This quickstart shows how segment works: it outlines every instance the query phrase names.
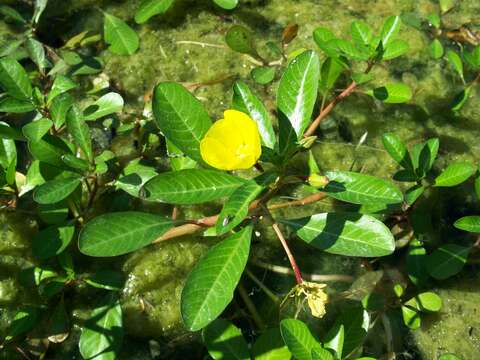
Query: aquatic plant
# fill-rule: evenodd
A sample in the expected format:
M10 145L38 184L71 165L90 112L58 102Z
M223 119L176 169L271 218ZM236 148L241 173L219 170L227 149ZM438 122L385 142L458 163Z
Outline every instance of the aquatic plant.
M256 66L250 75L257 85L264 86L280 75L274 112L270 112L260 96L242 80L234 81L232 103L223 108L224 118L213 122L201 101L180 82L159 82L151 94L151 111L133 114L133 121L117 124L124 107L124 98L97 79L93 88L86 89L79 76L99 74L103 62L83 47L101 42L99 36L81 33L56 50L36 38L35 29L48 1L36 1L30 21L14 8L3 5L0 12L25 28L21 38L0 53L0 112L5 113L0 124L0 180L2 201L6 210L32 213L41 225L30 246L36 264L25 273L41 300L21 305L0 345L2 350L23 353L23 340L32 330L42 329L47 343L63 343L70 334L73 318L69 312L67 291L79 291L86 286L104 291L89 318L82 322L78 348L84 359L113 359L119 354L124 336L120 298L124 280L122 274L109 268L86 274L75 264L80 256L87 256L87 262L95 263L98 258L116 257L193 233L215 238L215 244L200 258L186 280L181 296L181 314L186 330L202 332L202 340L212 358L269 359L365 359L362 347L375 322L381 321L386 331L386 353L392 352L391 321L399 316L411 331L419 328L425 314L441 311L442 299L426 286L432 279L443 280L460 273L475 244L429 244L423 235L422 196L462 184L474 176L477 194L480 198L480 177L478 167L467 161L452 161L440 172L434 168L441 142L436 137L408 148L396 133L384 133L383 146L399 168L389 180L357 170L355 160L347 170L327 169L317 162L311 148L317 139L319 126L345 99L355 93L389 105L408 102L414 96L409 86L400 82L373 85L373 68L407 53L409 45L397 37L402 21L399 16L388 17L377 34L362 20L351 23L350 39L338 38L329 28L317 27L312 36L322 55L311 49L287 50L297 34L298 25L287 26L280 41L267 43L272 59L261 56L250 30L234 24L224 36L229 49L249 57ZM405 265L399 267L405 279L387 279L376 289L379 280L356 279L349 294L337 294L326 284L306 279L291 244L295 239L326 253L371 260L380 268L401 258ZM295 282L286 293L275 293L247 267L258 261L257 231L271 229L287 257ZM139 37L125 21L104 12L104 42L111 53L130 56L139 48ZM100 144L95 134L106 129L114 133L128 130L135 143L134 155L123 157L114 152L113 146ZM335 297L355 295L358 300L354 307L345 307L320 337L311 330L313 322L328 316ZM277 315L267 323L244 287L247 281L257 285ZM139 23L167 10L173 1L143 0L134 19ZM450 50L446 55L464 83L462 99L452 109L459 110L479 78L465 82L461 56ZM466 216L455 222L455 228L480 233L480 216ZM480 66L480 47L461 53L475 72ZM341 211L319 212L313 205L325 199L344 205ZM136 206L109 207L109 199L121 192ZM208 215L195 218L184 216L192 206L208 204ZM303 208L300 216L284 216L279 209ZM240 311L231 305L236 293L245 305ZM229 10L237 5L237 1L214 1ZM293 187L302 187L305 196L297 197ZM292 162L302 160L304 170L299 170ZM435 59L440 45L434 40ZM294 199L279 202L279 195Z

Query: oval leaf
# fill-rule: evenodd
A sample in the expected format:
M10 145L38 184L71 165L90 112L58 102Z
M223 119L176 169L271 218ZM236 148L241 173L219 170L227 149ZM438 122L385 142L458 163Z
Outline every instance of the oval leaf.
M122 55L131 55L137 51L139 44L139 38L135 31L131 28L122 20L110 14L104 13L104 38L106 43L110 45L108 50L115 54Z
M231 10L235 8L237 6L238 2L238 0L213 0L215 4L216 4L222 8L227 10Z
M147 200L158 201L175 204L195 204L202 203L229 196L241 185L245 183L245 180L227 173L213 170L197 169L185 169L183 170L163 173L153 178L146 183L143 189L144 196Z
M172 227L172 221L152 214L130 211L132 212L123 212L111 213L99 216L88 222L81 232L79 238L79 248L81 252L87 255L97 257L122 255L136 250L148 245Z
M291 359L291 354L284 342L281 335L279 327L274 328L270 328L264 331L258 338L255 342L253 346L253 356L255 360L280 360Z
M149 20L153 16L166 12L172 4L174 0L143 0L140 4L135 15L135 21L139 24L143 23Z
M381 101L385 103L389 103L393 104L402 103L408 102L412 97L412 92L409 86L405 84L401 83L391 83L381 87L376 88L372 90L367 91L366 94L372 96Z
M436 279L442 280L450 277L460 272L467 261L467 258L470 248L461 246L454 244L447 244L440 247L427 257L426 262L427 269L430 275Z
M153 111L157 125L168 140L169 140L185 154L195 160L200 162L202 159L200 153L200 142L210 127L211 125L211 120L200 101L182 86L176 83L166 82L158 84L155 89L152 102Z
M183 321L189 330L196 331L201 329L206 326L219 316L232 300L234 291L239 281L245 267L249 254L252 230L252 226L248 226L214 246L208 252L205 256L201 258L188 277L181 298L181 309Z
M249 348L240 330L233 324L226 320L221 319L217 319L207 326L202 332L203 340L211 357L215 360L225 360L229 359L236 360L250 360Z
M33 91L29 77L27 73L21 65L14 59L9 57L0 58L0 85L10 96L20 100L25 100L30 101L32 96Z
M33 197L36 202L40 204L51 204L59 202L67 197L77 189L81 182L81 178L77 177L71 177L63 179L52 180L45 183L36 188Z
M312 349L319 346L319 344L313 336L305 323L299 320L293 319L285 319L281 321L280 326L281 335L288 348L295 358L299 360L311 360Z
M95 120L102 117L118 112L122 111L124 105L124 101L122 97L117 93L111 92L104 95L97 100L92 104L85 108L83 112L84 120L87 121Z
M68 131L72 137L74 142L81 150L90 162L93 162L93 154L91 138L90 130L88 126L84 120L81 112L74 104L67 113L66 119L66 123Z
M454 224L455 227L462 230L475 233L480 233L480 216L465 216L465 217L458 219Z
M458 185L465 181L475 173L476 169L474 165L469 162L458 162L448 165L447 167L435 180L434 186L439 187L450 187Z
M349 256L372 257L385 256L391 254L395 249L395 244L393 236L387 227L381 222L373 217L368 215L352 214L330 213L321 213L305 218L279 220L283 223L295 229L297 235L304 241L315 247L330 253Z
M67 247L73 238L75 230L74 224L66 224L62 226L51 226L41 231L34 236L32 240L32 249L33 255L39 259L44 260L59 254Z

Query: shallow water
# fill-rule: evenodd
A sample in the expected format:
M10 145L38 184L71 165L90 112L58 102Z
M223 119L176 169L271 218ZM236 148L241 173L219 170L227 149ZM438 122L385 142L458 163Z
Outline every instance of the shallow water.
M249 80L249 72L254 66L251 60L226 48L223 38L226 31L233 23L245 25L253 31L262 55L269 56L264 44L270 40L278 40L284 27L292 22L300 25L299 37L289 46L289 51L302 48L315 48L311 32L318 26L330 27L337 34L346 33L352 20L363 19L377 30L386 16L405 12L423 16L437 10L436 2L424 0L341 1L327 0L262 0L242 1L238 10L226 15L211 6L209 2L180 0L166 15L156 17L144 25L133 26L140 37L140 50L127 58L99 50L105 65L104 73L112 84L125 98L127 105L122 121L132 121L135 112L143 111L144 99L156 83L167 80L188 83L200 83L231 76ZM403 81L410 85L416 94L409 105L383 105L360 93L353 95L337 107L334 113L321 125L321 135L312 149L322 169L348 169L355 157L357 170L389 178L397 169L381 146L381 134L387 131L397 132L409 146L431 137L440 138L440 157L435 166L437 170L454 159L480 161L480 91L478 87L465 107L457 114L448 111L450 102L462 85L446 61L431 60L425 50L430 40L425 32L404 26L399 37L410 43L409 54L375 69L375 86L386 82ZM122 358L151 358L151 349L159 348L162 357L172 358L172 349L186 347L190 352L195 338L186 334L181 325L178 299L186 274L214 240L191 237L148 248L131 255L90 265L87 259L79 256L80 268L87 273L103 267L120 269L125 275L126 283L122 298L126 331L129 335ZM446 346L443 339L465 336L465 327L479 327L473 317L477 310L476 305L456 308L459 299L470 294L453 282L440 285L447 305L439 317L432 319L432 326L414 333L406 351L417 354L426 360L433 359L445 348L469 359L471 354L480 355L477 331L458 346L453 342ZM28 296L15 274L33 264L28 245L37 224L24 215L2 214L0 219L0 306L8 309L0 314L0 334L20 302ZM47 13L60 24L55 32L61 39L55 39L46 32L40 35L51 41L64 41L84 29L101 32L102 14L92 6L102 4L103 10L125 19L132 19L138 1L73 1L57 0L50 3ZM451 195L433 195L426 201L433 216L430 237L437 240L449 236L462 237L457 233L449 234L447 220L457 219L463 213L480 209L471 195L471 185L456 190L462 203ZM359 261L307 250L300 244L295 244L303 271L312 273L357 275L363 271ZM232 79L217 84L198 88L195 92L215 119L230 105ZM460 1L457 7L443 18L446 28L455 29L466 23L480 29L480 1ZM255 250L258 257L275 264L287 264L270 231L261 229ZM72 310L79 321L85 318L97 293L85 289L78 294ZM75 356L78 325L65 346L57 348L57 358ZM271 110L275 107L274 95L277 82L265 87L254 86ZM284 292L292 285L291 278L276 276L269 280L274 291ZM214 213L217 209L194 208L186 210L191 217ZM118 144L118 150L128 157L132 141L127 138ZM13 30L0 21L0 39L5 39ZM119 195L111 202L127 208L132 204ZM355 145L366 131L369 135L363 145L355 152ZM333 208L333 204L326 201L314 206L320 210ZM332 290L346 290L346 284L332 284ZM291 165L302 168L300 158ZM146 339L155 339L156 343L147 344ZM305 190L298 188L297 195Z

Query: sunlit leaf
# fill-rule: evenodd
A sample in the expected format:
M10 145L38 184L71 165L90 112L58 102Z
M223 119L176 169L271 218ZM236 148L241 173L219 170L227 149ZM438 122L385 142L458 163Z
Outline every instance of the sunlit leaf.
M441 187L450 187L458 185L464 182L474 174L476 170L475 166L469 162L456 162L449 164L435 180L434 186Z
M228 10L232 10L233 9L237 6L238 2L238 0L213 0L215 4L216 4L224 9Z
M153 16L166 12L170 7L175 0L143 0L140 4L135 14L135 20L139 25L149 20Z
M249 348L240 330L233 324L226 320L221 319L217 319L204 328L202 334L203 340L208 350L210 356L215 360L250 360Z
M117 93L111 92L104 95L97 100L92 104L86 107L83 112L83 116L85 121L95 120L100 118L117 112L121 112L123 108L124 104L123 98Z
M50 258L63 252L70 243L73 238L75 231L75 226L70 223L59 226L52 226L38 232L32 239L32 252L35 257L42 260Z
M462 230L475 233L480 233L480 216L466 216L457 220L454 224L455 227Z
M0 112L11 113L21 113L30 112L34 110L35 110L35 106L32 102L24 100L20 100L16 98L12 97L6 97L0 100Z
M56 203L66 198L77 189L81 182L81 177L69 177L64 179L52 180L47 182L37 187L35 191L33 196L34 200L40 204L51 204Z
M412 92L409 86L405 84L401 83L391 83L381 87L366 91L366 94L372 96L381 101L385 103L389 103L393 104L402 103L408 102L412 97Z
M318 341L313 336L305 323L299 320L293 319L285 319L280 322L280 330L283 340L294 357L299 360L311 360L312 358L312 348L319 346Z
M434 59L440 59L444 54L444 49L442 44L438 39L434 39L431 44L430 44L428 49L429 49L430 56Z
M137 51L139 44L139 38L135 31L131 28L122 20L110 14L104 13L104 36L106 43L110 45L108 49L110 52L120 55L131 55Z
M77 87L77 85L74 81L67 77L62 75L56 75L55 79L48 95L47 102L50 103L53 99L62 94Z
M381 32L381 39L383 46L385 50L389 44L396 38L399 32L401 25L401 18L398 16L391 16L386 19Z
M463 64L461 59L459 55L455 52L451 50L448 50L446 54L448 59L450 63L454 69L458 74L462 80L465 83L463 69Z
M408 43L402 40L398 39L390 42L389 44L384 50L382 57L383 60L390 60L398 57L408 52L409 48L409 47Z
M281 335L279 327L274 328L270 328L264 331L258 338L255 342L253 346L253 355L255 360L283 360L291 358L291 354L284 342Z
M31 101L33 92L30 80L24 68L14 59L10 57L5 57L0 59L0 85L10 96L20 100Z
M93 160L93 153L90 130L83 117L83 115L80 109L74 105L70 109L67 113L66 117L66 121L67 129L73 139L74 143L78 146L89 161L92 162Z

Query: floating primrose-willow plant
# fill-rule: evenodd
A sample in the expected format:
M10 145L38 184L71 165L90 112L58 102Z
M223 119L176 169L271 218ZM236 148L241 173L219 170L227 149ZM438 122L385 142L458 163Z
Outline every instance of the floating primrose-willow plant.
M104 289L107 294L83 327L79 345L82 356L91 360L101 354L114 358L122 342L122 314L118 294L122 287L122 277L112 271L102 271L86 277L75 273L72 254L77 244L81 253L91 257L112 257L130 253L147 246L188 234L205 232L218 238L218 242L201 258L188 276L181 297L181 314L186 328L192 331L203 330L203 339L212 357L250 358L250 349L237 326L221 318L237 291L248 301L240 281L255 247L252 237L258 224L271 227L289 260L296 282L285 302L292 298L308 305L311 314L320 319L328 310L327 285L305 280L289 243L300 240L312 247L328 253L352 257L377 258L389 256L402 246L407 248L407 274L413 284L420 288L429 278L444 279L460 272L471 248L453 244L443 245L429 255L410 227L405 231L411 235L406 243L395 239L390 228L399 223L410 226L408 219L424 192L458 185L477 173L476 166L467 162L454 162L436 177L432 170L439 147L439 139L432 139L408 149L397 135L388 132L383 138L385 149L401 168L392 178L405 184L401 189L395 182L359 172L336 169L321 172L309 148L314 143L319 125L343 99L355 93L389 103L407 102L413 97L407 85L396 83L370 88L371 70L378 64L404 54L409 48L404 41L396 39L402 21L395 16L388 18L377 36L366 23L355 21L351 28L351 41L337 38L329 29L317 28L312 36L323 53L322 58L313 50L304 50L288 57L283 52L294 36L295 29L286 31L282 40L282 61L272 64L261 59L261 66L281 72L274 116L250 87L241 81L234 82L232 103L224 111L223 119L213 121L200 101L182 85L174 82L161 82L154 89L152 101L153 118L134 122L142 155L122 167L111 150L106 149L100 152L92 145L92 122L123 110L123 98L113 91L94 98L87 95L80 104L70 93L79 88L73 78L80 68L58 57L54 66L38 60L43 56L32 57L42 75L33 82L21 64L11 56L0 57L0 85L4 92L0 104L0 111L6 113L31 113L32 117L23 126L7 117L0 125L1 143L0 157L2 194L8 208L32 207L45 225L32 240L32 253L40 261L58 260L61 269L38 266L34 269L35 281L43 298L54 304L53 310L29 305L18 313L2 346L12 344L38 323L41 312L46 312L58 330L51 342L62 342L61 334L68 334L70 326L62 295L64 290L80 283ZM371 295L364 299L362 308L344 312L322 340L311 334L306 324L297 319L282 319L279 328L266 330L263 323L252 313L257 330L261 333L251 349L255 357L266 350L269 341L280 341L275 351L279 358L316 359L343 359L359 352L371 325L370 311L382 312ZM197 219L178 219L140 211L110 212L99 215L95 207L101 195L122 191L142 201L169 204L174 214L182 206L222 202L219 214ZM277 194L287 191L292 181L309 187L310 195L284 204L275 204L275 208L309 205L325 198L356 205L360 211L314 213L301 217L283 217L274 212L270 202ZM420 326L420 313L439 311L442 301L433 292L408 291L398 283L387 296L402 312L406 325L414 329ZM158 167L143 159L149 150L149 135L165 138L171 170L158 173ZM242 28L235 27L227 36L227 42L232 49L254 56L258 54ZM120 44L114 18L105 15L105 40L113 51L132 53L133 48ZM170 5L173 1L147 1L141 3L137 21L141 22ZM289 167L292 160L309 151L309 174L291 174ZM455 226L468 231L479 231L478 217L460 219ZM21 146L29 160L27 168L20 167L17 155ZM276 295L262 285L276 307L280 302ZM226 7L234 7L237 1L215 1ZM337 94L333 91L347 79L347 85ZM50 67L58 71L43 72Z

